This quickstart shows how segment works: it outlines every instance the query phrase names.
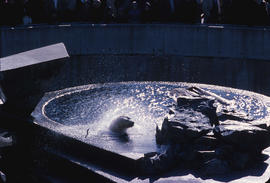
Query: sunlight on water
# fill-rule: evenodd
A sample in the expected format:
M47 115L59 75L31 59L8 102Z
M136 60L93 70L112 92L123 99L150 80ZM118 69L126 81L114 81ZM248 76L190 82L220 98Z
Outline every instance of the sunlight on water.
M156 125L160 126L165 116L167 115L169 107L173 105L174 101L169 97L169 93L172 89L184 86L178 84L158 83L143 83L135 84L130 83L126 84L119 84L105 85L88 89L79 89L72 93L68 93L52 100L45 106L44 114L50 119L64 125L58 129L60 131L82 140L113 151L131 151L137 153L144 153L156 150L155 135ZM264 102L252 96L247 96L242 93L238 94L229 90L224 91L211 88L210 90L225 98L235 100L238 109L248 112L255 119L263 118L267 112ZM135 123L134 127L127 129L128 137L124 138L120 138L109 131L109 127L113 119L121 116L129 116Z
M102 141L113 142L109 144L106 142L107 147L111 149L124 147L122 148L126 150L130 150L141 153L148 151L153 151L156 149L155 144L155 130L158 123L160 126L164 118L168 111L168 106L173 105L173 100L168 97L169 88L164 86L148 85L144 87L138 85L138 86L108 88L101 88L94 91L83 91L72 95L64 96L53 101L46 107L46 115L50 118L60 123L64 123L66 126L61 128L60 130L82 139L87 142L95 142L99 143ZM128 139L122 139L109 131L109 127L113 119L114 119L120 116L129 116L135 123L133 127L128 129Z

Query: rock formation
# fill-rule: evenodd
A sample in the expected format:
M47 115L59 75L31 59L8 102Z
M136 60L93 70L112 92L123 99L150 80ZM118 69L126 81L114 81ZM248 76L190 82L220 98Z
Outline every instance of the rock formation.
M154 174L167 171L175 167L182 167L197 170L203 175L208 176L227 173L233 170L240 170L245 169L259 160L262 150L270 145L270 135L268 125L264 122L255 122L247 113L241 112L235 107L234 101L227 100L215 94L197 87L192 87L184 89L181 88L171 91L171 96L175 99L176 103L170 110L168 115L164 120L160 130L157 126L156 135L156 141L158 145L166 147L163 152L151 153L147 154L141 160L141 170L146 174Z

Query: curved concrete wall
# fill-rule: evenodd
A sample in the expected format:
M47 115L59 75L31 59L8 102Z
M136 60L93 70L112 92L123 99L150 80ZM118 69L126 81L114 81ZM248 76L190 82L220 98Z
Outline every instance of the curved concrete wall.
M270 59L270 29L266 28L232 27L197 25L166 25L144 24L137 25L119 24L108 25L104 24L97 25L91 24L83 24L79 25L61 25L7 28L1 28L1 51L2 57L35 48L61 42L65 43L71 55L109 54L157 54L206 57L219 57L234 58L257 59L267 60Z
M6 56L20 52L60 42L65 44L71 57L66 62L52 62L4 72L3 86L12 108L19 111L28 109L30 113L44 92L85 84L94 83L128 81L176 81L212 84L250 90L265 94L270 96L270 30L265 28L233 27L190 25L92 25L82 24L84 25L39 26L35 27L1 28L1 56Z

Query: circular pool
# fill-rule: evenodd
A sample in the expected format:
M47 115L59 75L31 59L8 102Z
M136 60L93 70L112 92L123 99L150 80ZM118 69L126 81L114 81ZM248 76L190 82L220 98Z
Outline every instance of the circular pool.
M269 118L269 112L270 98L262 95L247 91L217 86L200 84L184 83L162 82L125 82L120 83L93 84L65 89L60 91L52 92L45 95L33 113L36 123L56 131L75 138L87 143L107 150L125 155L136 154L140 156L149 152L156 152L158 148L155 141L156 126L160 126L164 118L168 113L169 109L175 102L169 95L170 91L176 88L181 88L193 86L197 86L212 92L229 100L234 100L238 110L248 113L253 123L266 123ZM129 116L136 124L127 130L127 136L122 137L111 134L109 130L109 126L113 120L119 116Z

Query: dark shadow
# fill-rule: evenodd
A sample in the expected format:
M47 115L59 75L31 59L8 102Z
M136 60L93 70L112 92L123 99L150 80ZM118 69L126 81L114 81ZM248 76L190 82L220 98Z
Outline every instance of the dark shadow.
M267 163L263 162L258 162L251 167L245 170L239 171L232 171L228 173L222 175L208 176L204 176L201 172L182 168L177 169L177 168L169 172L161 174L148 176L141 176L138 178L142 180L150 178L150 183L152 183L156 181L161 178L163 178L178 177L185 176L191 173L194 177L204 179L202 180L212 179L216 181L227 182L228 182L242 178L248 176L254 176L259 177L263 175L269 165ZM263 156L263 160L267 159L270 157L269 156L264 154ZM197 182L196 180L192 180L193 183ZM202 181L197 181L200 182Z
M254 176L259 177L263 175L266 170L268 166L268 164L264 162L259 162L252 167L248 169L241 171L233 171L228 174L223 175L211 176L203 176L199 174L201 173L195 173L194 175L195 177L199 177L203 179L204 180L208 179L212 179L217 181L228 182L242 178L248 176Z

